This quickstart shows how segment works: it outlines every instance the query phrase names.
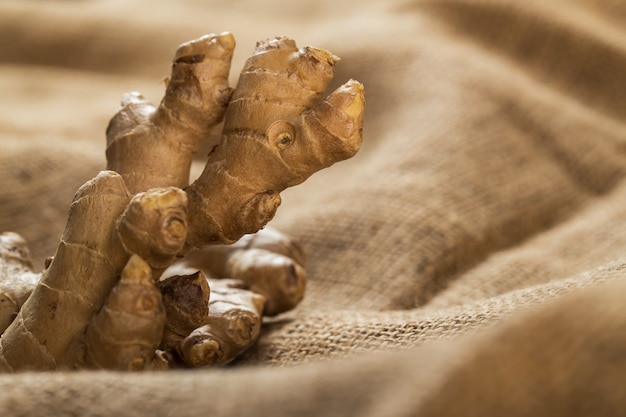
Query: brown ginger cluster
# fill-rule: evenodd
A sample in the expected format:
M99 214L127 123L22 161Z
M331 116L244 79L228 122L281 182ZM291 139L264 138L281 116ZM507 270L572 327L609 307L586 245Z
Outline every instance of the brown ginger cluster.
M227 84L235 42L231 33L204 36L181 45L175 53L164 97L156 108L137 92L127 93L107 129L107 169L78 189L69 210L66 227L57 249L41 276L33 272L24 241L12 233L0 234L0 371L94 368L134 370L166 368L173 365L203 367L227 364L255 343L261 331L263 315L278 315L295 307L303 299L306 282L302 251L294 241L274 229L261 230L273 217L280 202L280 191L300 183L317 171L354 155L361 145L365 101L363 85L352 79L325 97L338 58L328 51L310 47L298 48L293 40L281 37L259 43L244 66L235 90ZM220 144L212 151L201 175L189 185L189 170L195 154L214 127L224 120ZM175 274L176 268L188 271Z

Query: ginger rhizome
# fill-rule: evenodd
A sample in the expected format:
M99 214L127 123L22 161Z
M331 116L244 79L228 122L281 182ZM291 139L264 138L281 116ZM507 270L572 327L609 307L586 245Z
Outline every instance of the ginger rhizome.
M291 310L301 301L304 296L306 285L306 271L304 267L305 256L300 245L292 238L271 227L267 227L254 234L247 235L232 245L214 245L190 252L176 267L195 268L201 270L208 276L214 278L230 278L242 281L246 288L265 297L266 301L263 314L267 316L273 316Z
M13 233L0 236L0 370L101 368L133 370L161 369L180 364L205 367L226 364L252 345L261 332L262 315L277 315L295 307L303 298L306 280L302 252L296 243L270 229L254 235L272 219L281 201L279 193L288 187L299 184L315 172L354 155L360 148L365 101L363 85L352 79L325 97L338 58L328 51L310 47L298 48L293 40L284 37L261 42L245 64L235 90L227 84L235 43L233 35L225 33L205 36L181 45L175 54L164 97L156 108L137 92L124 94L122 106L107 127L107 169L83 185L75 194L57 250L41 275L34 273L23 241ZM202 174L189 185L189 168L198 149L221 120L224 124L219 144L211 151ZM196 270L167 279L163 274L175 262Z
M209 313L209 300L211 291L206 276L199 271L186 275L175 275L160 281L158 285L162 295L167 316L161 347L165 351L175 351L180 341L198 327L202 326Z
M264 297L251 291L241 288L241 284L234 280L210 280L211 296L209 307L209 312L203 324L181 340L177 349L180 356L187 365L194 367L208 367L227 364L233 360L247 349L256 341L260 334L263 306L265 301Z
M10 232L0 233L0 334L5 331L18 313L22 305L26 300L34 287L40 278L40 274L34 272L32 263L26 241L18 234Z
M131 199L121 176L112 172L104 172L78 189L69 211L68 222L52 262L14 320L0 337L0 363L9 370L26 369L54 369L60 367L76 367L84 356L83 340L88 323L107 298L128 258L114 227Z
M191 367L207 367L228 364L256 341L260 333L265 297L247 289L243 282L231 279L219 280L208 279L201 271L186 275L175 275L161 281L159 285L167 314L164 333L160 349L175 360L170 366L182 363Z
M150 364L162 337L166 316L161 294L155 285L150 266L137 255L133 255L123 269L120 280L113 289L104 305L91 321L86 333L86 365L94 368L128 370L141 370Z
M191 247L201 247L209 243L232 243L245 234L255 233L272 219L281 201L279 193L286 188L300 183L317 171L354 155L360 147L365 100L362 84L351 80L323 99L324 92L333 77L335 64L338 58L327 51L311 48L298 49L294 41L285 38L258 43L255 53L245 64L227 110L220 144L210 155L206 166L199 178L186 188L189 198L189 228L188 242Z
M232 92L228 84L228 78L235 42L232 34L224 33L220 35L207 35L179 46L174 57L171 75L166 80L166 93L159 106L154 108L140 93L132 92L124 95L121 108L111 120L107 129L107 169L120 173L132 194L152 188L171 186L182 188L188 185L190 169L193 157L212 130L222 120Z

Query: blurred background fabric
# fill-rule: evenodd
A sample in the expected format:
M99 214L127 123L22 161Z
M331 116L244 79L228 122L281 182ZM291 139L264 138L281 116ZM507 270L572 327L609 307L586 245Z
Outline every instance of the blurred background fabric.
M258 40L288 35L299 43L327 49L339 56L333 88L354 77L365 85L367 100L363 147L357 156L314 175L303 184L283 193L283 202L272 225L301 240L308 255L309 282L305 299L296 310L265 322L261 339L240 361L225 369L132 374L105 372L26 373L0 376L0 415L35 415L44 408L50 415L383 416L621 415L626 409L626 103L626 3L619 1L565 0L434 0L255 2L251 0L152 2L146 0L0 1L0 231L16 231L27 238L38 270L55 250L74 191L104 167L105 130L124 92L137 90L158 104L176 45L207 33L233 32L237 42L231 73L231 85ZM220 131L216 129L193 165L197 175Z

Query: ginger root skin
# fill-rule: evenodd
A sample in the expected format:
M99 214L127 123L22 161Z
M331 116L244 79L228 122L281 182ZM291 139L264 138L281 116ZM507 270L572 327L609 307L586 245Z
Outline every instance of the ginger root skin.
M323 95L334 74L334 66L338 58L328 51L310 47L299 49L292 39L278 38L258 43L254 55L246 62L234 92L228 85L227 80L235 42L231 34L224 33L220 35L208 35L181 45L176 53L165 95L157 109L137 93L130 93L123 98L122 108L112 119L107 130L107 168L120 173L132 194L156 187L174 186L185 189L189 198L187 247L194 248L217 243L233 243L245 234L256 232L272 219L281 201L279 193L286 188L300 183L317 171L354 155L361 145L365 96L363 86L354 80L348 81L323 100ZM190 162L201 142L223 117L224 127L220 143L211 153L203 173L188 187Z
M116 171L122 175L129 190L133 194L153 188L172 186L182 188L188 185L191 162L199 147L218 123L222 120L232 92L228 84L228 78L235 42L233 35L225 32L219 35L209 34L180 45L175 53L170 77L166 79L166 92L159 106L155 107L137 92L126 93L122 100L122 107L110 122L107 131L107 169Z
M292 39L278 38L259 43L253 56L247 61L234 92L228 85L228 73L235 43L231 34L204 36L178 47L163 101L155 108L136 92L124 96L121 110L113 117L107 129L107 170L83 185L75 194L58 248L38 282L0 338L0 371L70 369L86 366L119 369L164 369L178 356L190 367L218 366L231 362L258 339L263 314L278 314L296 305L302 298L306 279L301 252L288 244L270 244L259 238L256 244L236 244L220 255L223 259L211 262L214 276L238 277L245 281L225 279L208 282L201 274L185 283L180 281L181 288L192 288L188 299L166 291L154 296L156 278L178 258L209 244L230 244L263 228L281 204L279 192L304 180L317 171L354 155L361 145L365 97L363 85L351 79L324 98L326 88L333 77L337 56L313 47L298 48ZM201 176L188 186L191 160L210 131L223 117L225 122L220 144L213 149ZM24 277L33 271L26 262L17 272Z
M203 271L207 276L214 278L230 278L242 281L248 289L265 297L266 301L263 316L274 316L295 308L300 303L304 296L306 287L307 275L304 267L305 255L299 243L292 238L274 228L267 227L254 234L246 235L232 245L211 245L191 252L175 266L192 269L196 268Z
M4 332L17 315L21 307L31 293L42 275L34 272L29 250L26 242L23 237L16 233L10 232L5 232L0 235L0 335Z
M113 289L103 307L92 320L86 332L86 343L87 349L85 361L86 366L98 369L127 370L138 371L151 367L152 361L163 334L166 316L161 294L155 284L150 266L137 255L133 255L123 269L120 280Z
M243 282L246 288L255 293L262 295L266 300L263 316L274 316L293 309L301 302L304 297L307 279L305 269L291 258L284 255L261 249L252 248L247 250L240 250L231 254L228 259L224 276L228 276Z
M193 330L203 325L209 313L209 302L211 291L206 276L200 270L188 275L176 275L160 281L158 285L162 295L167 315L161 348L167 351L175 350L177 344Z
M156 188L137 194L133 197L116 225L122 243L127 253L139 254L152 268L155 279L171 264L184 247L187 231L187 194L177 187L166 187L164 188Z
M327 51L310 47L299 49L293 40L284 37L259 43L254 54L245 64L225 116L223 133L220 143L209 156L208 162L199 178L186 188L189 198L189 223L188 246L197 248L214 243L233 243L245 234L256 232L272 219L281 201L279 193L286 188L300 183L317 171L354 155L361 146L365 96L363 86L352 79L323 99L323 95L334 74L334 65L338 58Z
M78 189L71 206L67 225L56 253L34 290L0 340L0 365L9 370L36 369L78 368L83 366L85 355L85 333L92 318L101 308L118 280L133 250L138 249L159 272L150 271L153 276L159 276L164 258L168 264L185 243L186 223L184 215L186 203L185 194L177 188L153 189L131 198L121 176L111 171L104 171Z
M211 298L209 306L209 313L203 325L193 331L179 343L177 351L181 359L190 367L212 367L224 365L232 361L254 344L260 335L264 297L245 289L241 288L242 283L234 280L208 280L211 288Z
M115 225L131 198L120 175L110 171L103 171L98 176L84 184L76 193L69 211L68 222L52 262L14 320L0 338L0 363L8 370L30 369L47 370L59 368L74 368L81 365L84 354L84 333L90 320L107 298L128 258L117 235ZM92 219L98 219L97 225Z

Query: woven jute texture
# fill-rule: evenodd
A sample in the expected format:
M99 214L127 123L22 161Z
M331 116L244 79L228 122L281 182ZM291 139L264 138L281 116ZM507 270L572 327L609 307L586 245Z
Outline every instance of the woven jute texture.
M42 415L121 416L386 416L621 415L626 409L626 34L626 5L620 2L477 0L316 2L244 1L215 4L186 0L156 7L146 0L105 2L0 2L0 141L0 230L18 231L28 240L38 268L55 250L75 188L104 168L104 130L124 91L139 90L158 103L173 51L179 43L209 32L232 31L238 42L232 73L232 82L257 41L282 34L295 38L298 44L325 48L340 56L334 86L354 77L366 85L367 105L363 148L356 157L312 176L307 182L283 193L283 203L272 225L299 239L307 253L309 281L305 301L295 310L265 322L260 341L236 363L224 369L130 374L89 371L0 375L0 416ZM194 172L201 170L208 146L194 163Z

